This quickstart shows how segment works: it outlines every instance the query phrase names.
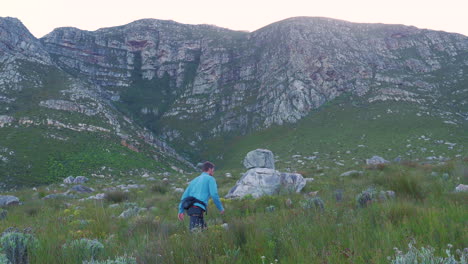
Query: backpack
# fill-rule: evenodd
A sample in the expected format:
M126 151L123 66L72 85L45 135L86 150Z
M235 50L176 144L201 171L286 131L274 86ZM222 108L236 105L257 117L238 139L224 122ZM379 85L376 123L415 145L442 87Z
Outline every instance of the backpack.
M185 198L182 200L182 207L184 210L188 210L189 208L193 206L194 203L198 203L202 204L205 208L207 208L206 204L202 201L201 201L194 197L190 196Z

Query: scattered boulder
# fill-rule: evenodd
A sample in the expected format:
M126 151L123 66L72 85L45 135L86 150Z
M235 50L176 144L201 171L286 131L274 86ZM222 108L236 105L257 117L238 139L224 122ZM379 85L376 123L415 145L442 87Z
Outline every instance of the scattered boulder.
M225 173L225 175L227 178L231 178L232 176L232 174L230 173Z
M74 180L74 184L83 184L88 181L88 180L89 179L84 176L77 176Z
M368 159L366 159L366 164L369 165L373 165L386 164L390 162L381 157L377 156L373 156L372 158Z
M274 161L274 157L273 153L269 150L263 149L255 149L257 150L250 151L246 156L243 162L244 167L248 169L257 168L262 168L275 169Z
M91 197L86 198L86 200L101 200L105 199L106 194L104 193L100 193L93 196L89 196Z
M8 195L0 195L0 207L7 206L15 205L19 205L20 203L20 199L14 196Z
M174 188L174 192L181 193L185 192L184 191L184 189L182 188Z
M137 189L144 188L147 186L143 184L139 185L140 184L129 184L127 185L118 185L117 187L121 189L122 190L127 191L131 189Z
M314 178L305 178L303 179L307 182L305 183L312 182L314 181Z
M197 169L202 170L203 168L203 164L205 163L197 163L196 167Z
M341 174L340 177L345 177L358 175L362 175L363 173L362 171L352 170L350 171L348 171Z
M65 193L58 193L56 194L50 194L42 198L42 199L46 200L49 199L74 199L79 198L76 196L71 194Z
M73 184L74 182L74 177L72 176L70 176L66 178L63 180L63 183L68 184Z
M76 185L72 187L69 191L72 191L80 193L91 193L95 191L94 189L81 185Z
M468 192L468 185L460 184L455 188L455 192Z
M295 173L280 173L280 177L281 179L280 181L282 186L290 191L299 192L303 189L306 184L306 181L301 174Z

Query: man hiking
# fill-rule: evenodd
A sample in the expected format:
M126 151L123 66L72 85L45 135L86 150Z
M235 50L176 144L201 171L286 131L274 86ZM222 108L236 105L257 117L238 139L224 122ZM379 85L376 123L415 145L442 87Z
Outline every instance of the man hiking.
M204 214L206 211L209 198L213 199L214 203L219 210L221 214L224 214L224 209L219 198L216 181L213 176L215 168L214 164L208 161L203 164L203 171L201 175L192 180L181 197L181 201L179 207L178 219L182 221L184 218L184 210L187 210L187 213L190 217L190 230L197 228L205 229L206 225L204 221Z

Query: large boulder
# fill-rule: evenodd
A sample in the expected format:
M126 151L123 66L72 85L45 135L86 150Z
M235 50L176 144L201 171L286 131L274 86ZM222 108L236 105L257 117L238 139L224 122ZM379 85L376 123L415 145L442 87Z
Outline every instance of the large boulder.
M271 195L277 192L281 182L280 172L270 168L252 168L245 173L238 181L234 187L230 190L226 196L226 198L235 198L242 197L248 195L252 195L255 199L263 195Z
M236 198L243 197L247 195L251 195L255 198L265 195L271 195L276 194L283 188L291 191L300 192L306 183L305 179L300 174L294 173L281 173L273 169L267 168L254 168L247 171L230 191L226 196L226 198Z
M258 168L262 168L275 169L274 161L274 157L273 153L269 150L263 149L255 149L257 150L250 151L246 156L243 162L243 164L247 169Z
M8 195L0 195L0 207L5 206L15 205L19 205L20 203L20 199L14 196Z

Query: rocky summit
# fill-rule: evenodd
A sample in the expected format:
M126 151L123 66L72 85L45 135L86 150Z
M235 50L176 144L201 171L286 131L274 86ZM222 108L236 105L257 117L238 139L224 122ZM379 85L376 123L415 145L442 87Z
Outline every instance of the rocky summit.
M418 116L425 115L441 118L446 126L461 130L466 126L468 115L468 36L399 25L361 24L325 18L299 17L277 22L253 32L234 31L209 25L187 25L171 21L144 19L122 26L100 29L92 32L73 28L58 28L40 39L33 37L18 19L0 17L0 133L12 137L14 129L33 128L47 128L47 132L35 130L25 131L23 137L44 138L57 142L72 142L75 135L106 138L112 138L115 144L145 155L165 168L191 166L184 160L199 161L201 152L206 151L205 140L228 135L245 135L263 129L296 123L340 97L348 97L353 106L365 108L381 103L406 104L416 107ZM1 159L36 166L49 162L40 173L62 178L84 174L80 169L73 172L59 169L66 164L65 153L31 164L14 150L19 147L11 142L0 142ZM94 167L97 175L102 173L97 171L104 163ZM395 109L389 109L386 113L394 113Z

